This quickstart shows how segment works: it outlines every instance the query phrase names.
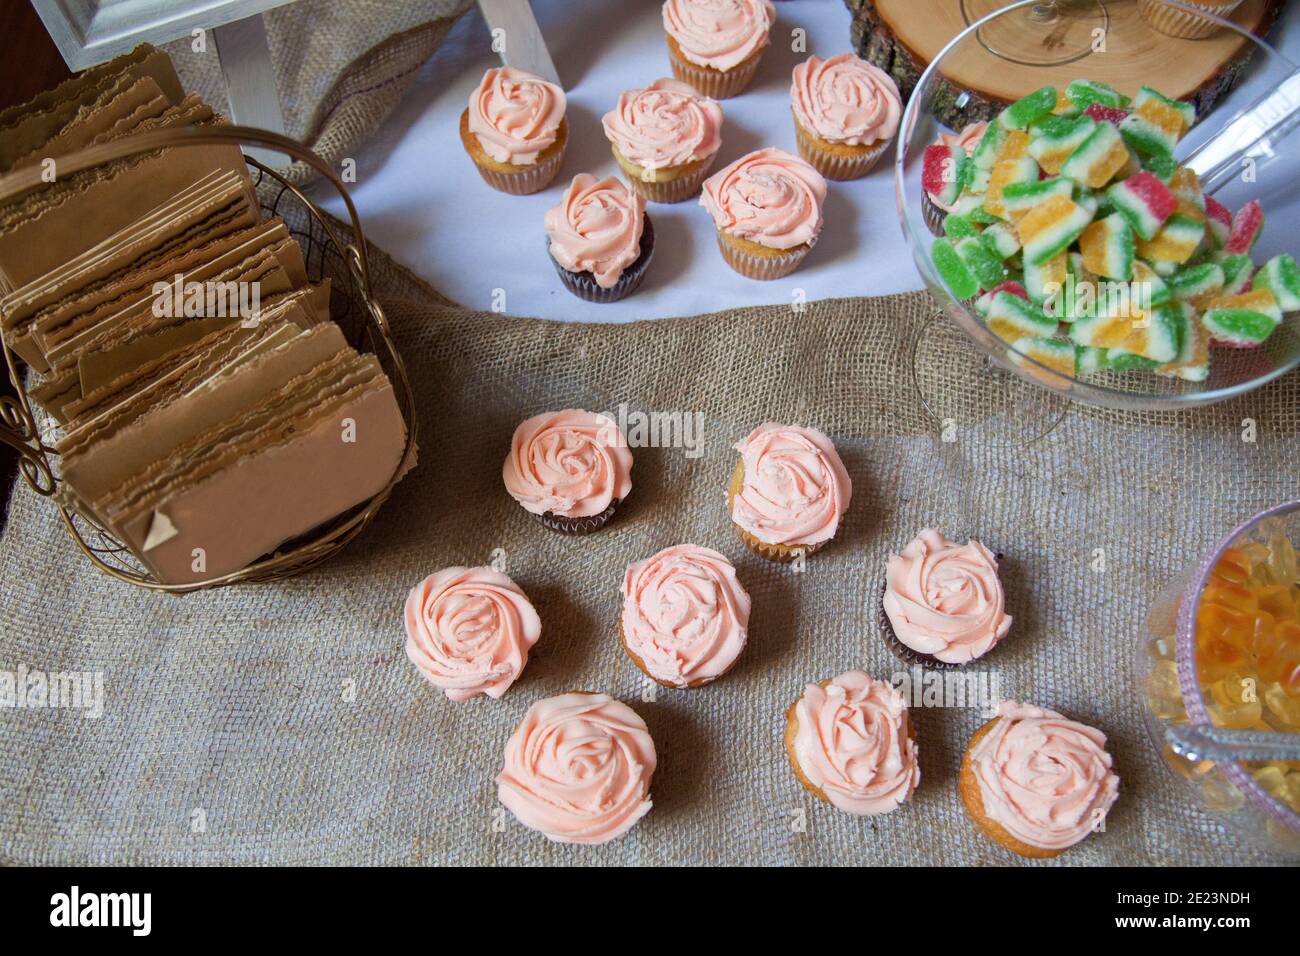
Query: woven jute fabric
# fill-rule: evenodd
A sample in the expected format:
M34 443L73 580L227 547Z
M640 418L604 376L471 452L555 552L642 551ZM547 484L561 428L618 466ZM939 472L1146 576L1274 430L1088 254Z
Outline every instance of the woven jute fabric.
M389 114L470 0L299 0L263 13L286 133L309 147L336 169L344 158L355 156L355 151ZM186 88L201 94L214 108L230 114L226 86L215 44L209 35L200 51L190 37L165 45ZM287 170L287 178L298 184L316 175L309 167L298 161Z
M73 711L0 708L0 860L44 863L1004 864L1018 859L981 838L965 817L956 791L960 754L984 717L973 708L913 708L923 778L912 802L880 819L850 817L818 802L797 783L782 745L785 709L806 684L858 667L887 680L902 669L881 640L876 616L886 559L920 529L935 524L957 539L973 534L1006 556L1001 570L1015 624L978 670L998 673L1001 694L1056 708L1106 731L1123 785L1107 825L1056 862L1154 865L1270 862L1194 808L1145 735L1135 671L1147 609L1160 587L1238 520L1297 492L1300 376L1291 375L1242 400L1181 414L1128 414L1075 405L1046 437L1023 446L994 444L963 424L945 441L914 390L912 335L931 315L924 295L840 300L612 326L566 324L458 309L375 252L374 280L412 374L420 420L421 461L364 534L329 564L289 581L171 597L143 592L96 573L73 547L49 503L18 487L0 546L0 668L104 672L105 702L98 720ZM557 845L521 826L498 805L494 783L508 735L533 701L571 689L607 690L644 716L659 751L652 810L627 836L600 848ZM701 455L680 447L635 448L634 491L602 532L572 539L547 531L508 497L499 477L515 424L540 410L574 407L614 411L699 413ZM749 644L733 672L702 690L650 692L617 640L621 577L629 562L681 541L714 547L731 557L754 601ZM536 603L544 629L523 676L500 701L449 702L404 658L401 608L408 589L434 569L501 563ZM734 535L724 506L735 441L766 419L815 425L832 435L853 479L853 501L837 539L798 570L752 556ZM972 423L985 411L957 338L940 337L923 351L921 385L934 398L961 393Z

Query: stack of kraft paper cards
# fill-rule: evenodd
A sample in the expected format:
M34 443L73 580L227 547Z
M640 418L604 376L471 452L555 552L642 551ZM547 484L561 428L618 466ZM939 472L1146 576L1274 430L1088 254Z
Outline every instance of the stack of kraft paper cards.
M174 146L61 177L58 161L83 148L149 130L224 122L194 95L184 95L168 56L146 45L0 115L0 174L36 164L52 173L42 187L0 206L0 329L9 348L29 366L28 391L56 424L62 502L112 532L163 583L182 584L232 573L372 497L387 484L403 460L407 430L391 384L374 357L354 350L330 318L331 285L309 281L301 249L282 220L263 218L241 152L233 146Z

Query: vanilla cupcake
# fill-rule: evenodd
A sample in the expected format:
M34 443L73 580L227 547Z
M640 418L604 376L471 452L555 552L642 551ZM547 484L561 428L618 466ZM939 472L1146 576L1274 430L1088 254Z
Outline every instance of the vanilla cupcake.
M952 162L941 164L933 182L928 179L928 173L923 174L922 205L923 219L933 235L941 237L945 234L943 224L946 214L953 211L954 205L938 195L937 191L951 181ZM969 124L958 133L941 132L933 146L942 146L951 151L948 155L952 157L957 149L970 158L978 146L988 126L987 122L980 121Z
M728 510L736 530L749 549L769 560L786 561L817 551L833 538L851 501L852 482L830 439L817 429L769 422L761 425L734 447L741 454L728 489Z
M1185 39L1199 39L1211 36L1223 29L1218 23L1193 11L1201 11L1227 19L1244 0L1179 0L1183 4L1194 9L1188 10L1162 0L1138 0L1138 9L1144 19L1156 30L1169 36Z
M716 100L697 94L691 86L678 80L665 78L657 80L644 89L625 92L621 95L617 106L603 117L602 124L615 158L630 183L649 201L668 203L680 202L696 195L715 158L721 144L722 108Z
M626 833L651 809L650 784L657 762L655 746L644 721L628 706L602 693L572 692L534 702L505 745L504 767L496 777L499 801L523 824L556 842L594 845L606 843Z
M666 0L662 8L662 17L673 75L706 96L723 99L737 95L748 86L757 71L763 52L770 42L770 29L776 18L775 8L771 0Z
M828 179L847 180L860 178L874 166L897 132L902 110L901 99L896 84L884 71L852 54L846 53L823 60L814 55L793 68L791 103L800 155Z
M535 415L520 424L513 434L510 451L503 465L502 476L507 491L527 511L552 530L567 534L587 534L604 526L631 490L632 456L625 437L616 422L606 416L575 408Z
M1119 778L1113 771L1104 733L1047 709L1006 700L999 705L998 716L978 729L964 754L959 777L959 793L970 818L988 838L1022 856L1029 858L1050 858L1060 854L1103 826L1107 813L1118 797Z
M424 677L454 701L463 701L483 694L494 699L500 698L525 668L529 651L541 634L540 618L525 594L507 575L488 567L473 568L451 567L428 576L410 591L405 603L406 654Z
M918 749L914 741L908 710L900 693L895 688L856 669L819 684L810 684L788 710L785 737L786 751L800 783L823 801L854 815L874 816L892 811L910 798L920 781Z
M1007 634L1013 619L1005 613L1005 593L998 575L998 559L981 543L973 540L962 546L948 540L937 530L925 529L898 554L888 559L880 622L882 634L890 648L904 662L938 667L963 665L984 655Z
M562 163L567 140L566 97L560 88L532 74L508 66L488 69L470 97L468 106L461 116L460 133L462 143L484 180L495 189L518 195L534 193L546 187L556 176Z
M662 685L675 688L695 688L716 680L731 668L746 645L751 598L738 581L734 566L719 552L689 543L668 548L627 568L623 585L623 602L619 628L620 638L630 659L644 673Z
M645 200L638 192L613 176L598 181L592 174L581 173L567 186L559 204L546 212L544 221L549 253L566 288L576 296L591 302L616 302L635 291L640 285L654 251L654 233L649 217L645 215Z
M767 280L780 278L793 272L808 254L821 231L827 186L824 177L805 160L773 147L748 153L704 181L700 202L714 219L721 253L732 269L749 278Z

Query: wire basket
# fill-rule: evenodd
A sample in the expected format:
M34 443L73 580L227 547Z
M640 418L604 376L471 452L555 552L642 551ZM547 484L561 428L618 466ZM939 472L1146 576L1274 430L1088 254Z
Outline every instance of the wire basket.
M329 559L360 533L377 514L415 454L417 427L413 396L406 368L396 347L387 318L372 293L365 241L356 209L342 181L318 155L288 137L253 128L228 126L155 131L110 142L58 160L61 177L109 162L169 147L226 145L261 147L306 163L334 187L345 203L350 219L351 235L279 172L245 153L260 207L267 216L280 216L300 245L311 281L332 280L330 313L352 348L374 354L390 381L407 429L402 459L384 487L371 498L238 571L198 581L170 585L157 580L114 535L90 517L57 501L61 473L55 447L57 424L27 397L28 379L6 340L0 343L15 396L0 395L0 440L17 451L19 472L29 488L58 508L70 537L97 568L116 579L151 590L181 593L240 583L273 581L296 575ZM0 205L42 185L39 165L0 177Z

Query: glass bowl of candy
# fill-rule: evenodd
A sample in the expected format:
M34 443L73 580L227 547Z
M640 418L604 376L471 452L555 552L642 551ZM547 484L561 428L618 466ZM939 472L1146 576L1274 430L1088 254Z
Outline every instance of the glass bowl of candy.
M1300 169L1300 80L1296 67L1251 30L1265 31L1276 8L1260 0L1240 4L1227 21L1171 0L1050 3L1022 0L970 24L942 49L922 74L905 108L895 170L900 219L918 269L937 303L989 361L1055 393L1116 409L1162 410L1208 404L1243 394L1300 366L1300 194L1293 188Z
M1300 761L1216 761L1181 755L1169 740L1169 728L1188 724L1289 735L1300 744L1300 572L1296 551L1300 546L1300 503L1300 499L1265 511L1229 533L1209 555L1174 582L1156 601L1148 618L1148 632L1138 652L1136 669L1141 682L1144 722L1166 765L1184 782L1197 802L1257 845L1277 853L1300 857Z

